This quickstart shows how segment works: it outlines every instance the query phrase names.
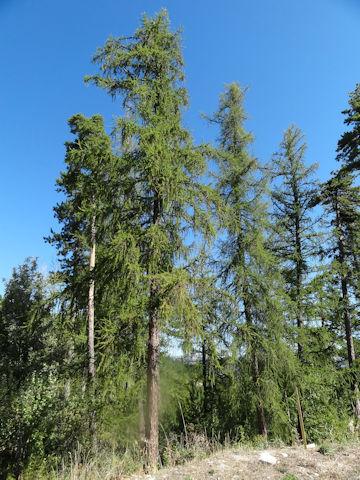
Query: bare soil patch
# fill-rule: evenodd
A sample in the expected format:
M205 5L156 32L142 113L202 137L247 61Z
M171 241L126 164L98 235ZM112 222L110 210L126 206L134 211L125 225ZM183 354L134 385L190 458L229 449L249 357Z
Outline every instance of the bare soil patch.
M131 480L242 480L301 480L305 479L328 480L360 480L360 444L331 446L326 454L320 453L319 448L307 450L301 447L292 447L270 448L265 451L276 458L276 464L263 463L260 459L261 450L252 450L238 447L230 450L219 451L210 457L200 460L195 460L183 465L161 470L151 475L132 475Z

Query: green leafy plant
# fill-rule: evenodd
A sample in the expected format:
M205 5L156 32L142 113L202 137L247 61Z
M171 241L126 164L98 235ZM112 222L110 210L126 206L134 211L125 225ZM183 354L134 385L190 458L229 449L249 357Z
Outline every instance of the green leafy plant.
M333 456L335 453L334 449L331 445L324 443L319 448L318 452L324 455L331 456Z

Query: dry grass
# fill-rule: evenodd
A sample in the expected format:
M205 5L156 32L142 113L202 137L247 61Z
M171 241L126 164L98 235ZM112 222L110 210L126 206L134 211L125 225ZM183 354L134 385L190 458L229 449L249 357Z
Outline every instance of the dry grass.
M53 476L45 477L40 477L44 480L118 480L125 477L127 472L139 469L139 464L136 464L134 460L130 454L126 454L120 457L114 453L114 454L95 455L93 456L90 454L86 455L76 452L67 462L66 464L59 468L57 472Z
M311 450L305 450L301 447L288 447L270 448L266 450L277 459L276 465L266 464L259 460L260 450L252 450L239 447L218 452L208 458L201 460L194 460L184 465L162 470L152 475L139 474L128 477L132 480L238 480L301 480L309 479L328 480L360 480L360 443L348 444L350 445L333 446L325 448L326 454L320 453L318 448Z

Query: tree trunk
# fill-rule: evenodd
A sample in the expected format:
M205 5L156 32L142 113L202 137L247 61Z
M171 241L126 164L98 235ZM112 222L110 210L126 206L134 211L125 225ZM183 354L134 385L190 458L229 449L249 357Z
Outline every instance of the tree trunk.
M298 357L303 364L304 362L304 358L303 347L301 339L303 323L302 293L302 286L303 256L302 249L301 240L300 217L298 209L299 201L299 195L296 183L296 179L294 177L293 182L293 188L294 202L296 210L295 225L295 233L296 275L296 319L298 334L298 340L297 344L298 352Z
M96 242L96 237L95 216L93 216L91 223L91 236L90 259L90 263L89 267L90 273L89 287L88 302L88 376L90 383L94 383L95 379L95 360L94 337L94 302L95 280L93 275L95 266Z
M72 338L71 340L71 344L67 352L66 359L66 363L67 369L70 369L70 367L74 354L74 344ZM65 399L69 399L71 391L71 377L69 373L68 372L66 383L65 382L64 395Z
M150 304L149 315L149 333L147 359L147 394L146 417L145 435L146 439L146 459L147 467L150 471L156 469L159 454L158 449L158 445L159 387L159 321L158 296L158 287L156 280L152 279L150 285L149 300ZM161 218L161 201L156 191L154 195L153 220L153 225L159 225ZM153 252L150 252L150 257L154 256Z
M253 374L254 382L256 386L258 395L257 409L257 413L259 433L261 435L266 439L267 437L267 429L264 409L261 396L261 390L259 384L259 380L260 376L257 356L255 351L253 351Z
M303 316L302 305L302 279L303 261L301 244L300 221L300 217L297 211L295 221L295 237L296 271L296 315L297 337L297 351L298 357L301 363L305 363L304 352L302 341ZM298 421L297 428L299 435L303 436L301 425L302 420L298 413ZM295 187L293 189L295 206L298 206L298 193Z
M148 354L147 359L147 398L146 421L146 432L145 430L146 440L147 466L151 469L155 469L158 459L158 413L159 391L159 326L158 309L154 308L150 315L149 328ZM151 291L151 297L154 298L157 293L157 288L153 284Z
M204 398L203 403L203 410L206 415L209 411L209 395L208 372L207 363L206 346L206 342L204 338L202 341L202 365L203 387Z
M71 335L70 341L70 345L68 349L66 357L67 377L64 392L65 399L69 399L71 392L71 365L74 355L74 339ZM71 310L71 321L73 326L75 325L76 317L76 302L74 292L73 297L71 301L70 312ZM78 255L78 248L76 245L74 253L74 261L76 266L76 262Z

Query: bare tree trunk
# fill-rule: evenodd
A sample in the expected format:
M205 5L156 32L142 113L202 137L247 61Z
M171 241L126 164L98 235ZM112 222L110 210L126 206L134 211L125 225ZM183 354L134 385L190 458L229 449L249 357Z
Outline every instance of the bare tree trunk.
M71 365L74 354L74 343L72 335L70 338L70 345L68 348L66 355L65 362L66 374L67 378L65 383L64 392L64 397L67 401L69 399L71 392ZM74 324L75 312L74 303L72 301L71 310L71 319Z
M93 216L91 223L91 236L90 259L89 269L90 271L89 289L88 300L88 375L90 383L94 383L95 379L95 360L94 337L94 301L95 281L93 273L95 266L96 244L96 235L95 216Z
M206 346L206 342L204 338L202 341L202 365L203 387L204 396L203 405L203 409L205 414L209 413L209 394L208 373L207 363Z
M149 328L148 354L147 361L147 398L146 421L146 428L145 432L146 440L147 466L151 469L155 469L158 459L158 413L159 391L159 325L158 310L156 307L151 313L150 317ZM151 290L153 298L156 294L156 288L154 285Z
M71 391L71 377L69 373L68 372L68 377L65 384L64 393L65 399L69 399ZM73 358L74 352L74 345L72 341L70 348L69 346L69 348L66 357L66 361L67 367L68 369L70 365Z
M353 380L352 389L355 397L354 402L354 414L356 422L356 425L359 425L360 421L360 399L359 395L360 395L359 391L359 387L357 379L356 374L353 374Z
M259 380L260 376L257 356L255 350L253 353L253 374L254 382L256 386L258 394L257 411L258 424L259 430L259 434L263 436L266 440L267 436L267 429L264 409L261 396L261 390L259 384Z
M297 210L295 220L295 231L296 265L296 318L298 333L298 340L297 344L298 350L298 357L303 364L304 360L304 356L303 347L301 339L301 330L303 326L303 319L302 296L302 284L303 258L301 237L300 218L299 212ZM299 204L299 196L296 184L296 179L293 179L293 187L294 202L297 207Z
M83 368L82 375L81 389L82 399L84 399L87 387L88 370L88 366L86 364Z
M67 400L70 396L71 392L71 365L74 354L74 348L75 348L73 335L71 335L70 340L70 344L69 348L67 352L66 360L67 372L67 378L64 390L64 395ZM76 309L77 301L76 297L77 289L73 287L71 296L70 305L71 318L72 328L74 328L76 321ZM79 256L79 239L76 239L73 260L73 275L76 276Z
M149 332L147 360L147 394L146 417L145 427L146 447L146 457L147 468L151 470L156 469L159 453L158 449L159 401L159 321L158 296L158 286L155 279L151 279L150 289ZM161 201L156 191L154 195L153 220L153 225L159 225L161 218Z

